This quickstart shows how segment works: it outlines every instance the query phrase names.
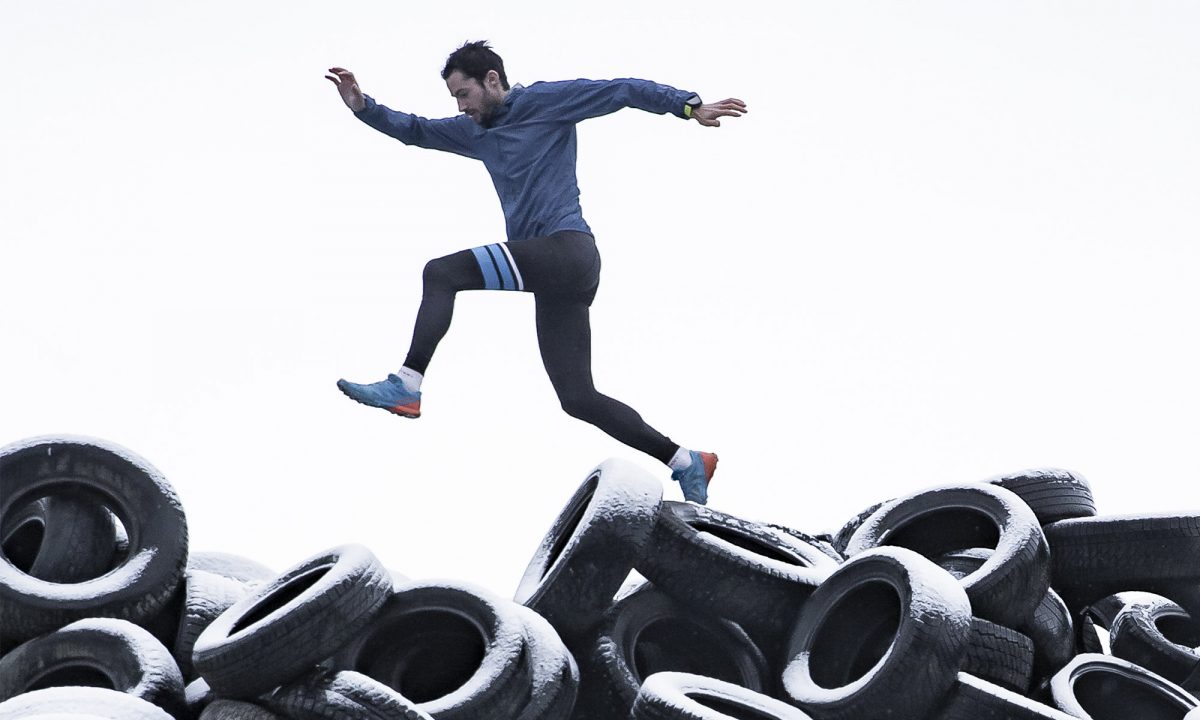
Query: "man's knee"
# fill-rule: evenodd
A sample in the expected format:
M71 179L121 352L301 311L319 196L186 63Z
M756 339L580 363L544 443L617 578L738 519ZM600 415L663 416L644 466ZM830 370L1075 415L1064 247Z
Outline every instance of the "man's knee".
M572 417L585 421L590 421L595 416L598 405L599 394L593 389L584 389L582 390L558 391L558 397L563 411Z

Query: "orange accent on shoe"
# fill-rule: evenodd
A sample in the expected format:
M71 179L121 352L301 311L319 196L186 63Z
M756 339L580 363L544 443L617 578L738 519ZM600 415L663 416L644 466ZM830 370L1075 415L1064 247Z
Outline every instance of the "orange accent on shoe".
M387 408L392 413L408 418L416 418L420 417L420 399L414 402L404 405L399 405Z
M699 452L703 465L706 479L706 483L711 484L714 473L715 475L716 468L719 458L715 453Z

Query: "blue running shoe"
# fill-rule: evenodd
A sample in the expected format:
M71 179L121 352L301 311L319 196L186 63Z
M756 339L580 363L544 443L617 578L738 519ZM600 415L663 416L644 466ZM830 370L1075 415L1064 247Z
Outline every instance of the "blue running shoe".
M680 484L685 500L705 505L707 501L707 488L715 472L719 456L713 453L701 452L690 450L691 463L686 469L672 472L672 479Z
M411 391L406 388L401 377L390 373L385 380L369 384L359 384L339 379L336 385L344 394L361 404L381 408L398 415L409 418L418 418L420 414L421 391Z

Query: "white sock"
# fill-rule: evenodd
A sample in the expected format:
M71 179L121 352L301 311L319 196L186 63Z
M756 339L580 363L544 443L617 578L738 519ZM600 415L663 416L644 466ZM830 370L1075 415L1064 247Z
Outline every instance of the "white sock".
M423 374L407 367L401 367L397 374L404 382L405 388L412 392L420 391L421 384L423 379Z
M681 446L667 463L672 471L680 471L689 467L692 463L691 455L689 450Z

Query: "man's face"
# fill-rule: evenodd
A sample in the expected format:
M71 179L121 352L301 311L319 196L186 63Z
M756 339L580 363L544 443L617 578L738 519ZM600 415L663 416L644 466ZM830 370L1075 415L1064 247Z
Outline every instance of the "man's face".
M503 100L503 93L500 86L498 74L494 71L489 71L484 83L472 78L466 77L461 71L455 70L445 79L448 89L457 102L459 111L469 115L476 123L483 124L489 119L493 111Z

